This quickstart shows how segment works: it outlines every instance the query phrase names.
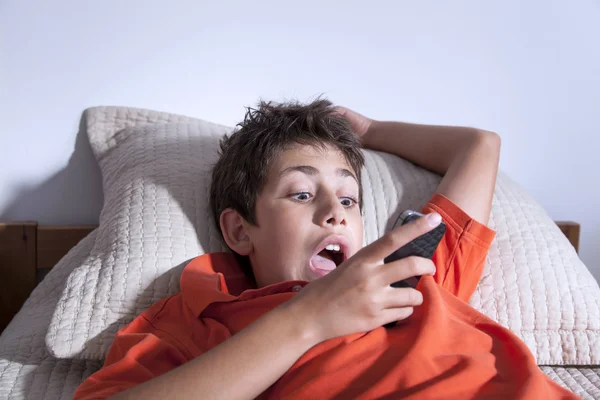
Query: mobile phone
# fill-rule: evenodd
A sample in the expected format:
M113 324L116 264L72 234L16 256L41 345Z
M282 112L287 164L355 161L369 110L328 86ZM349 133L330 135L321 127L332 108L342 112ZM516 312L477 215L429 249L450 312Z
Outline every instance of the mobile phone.
M405 245L384 259L384 263L388 263L397 260L412 256L416 256L431 259L440 242L446 231L446 226L443 221L436 228L424 234ZM423 214L411 210L407 210L401 214L394 224L393 228L410 223L424 216ZM411 278L391 284L392 287L400 288L401 287L410 287L415 288L420 277L411 277Z

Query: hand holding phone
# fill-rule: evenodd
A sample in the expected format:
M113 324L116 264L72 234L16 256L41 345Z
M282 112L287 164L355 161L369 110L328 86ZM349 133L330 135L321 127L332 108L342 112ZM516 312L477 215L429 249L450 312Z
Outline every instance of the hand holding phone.
M384 263L388 263L397 260L413 256L421 257L431 259L440 242L446 231L446 225L442 221L436 228L422 235L403 246L384 259ZM401 214L394 224L393 229L398 226L410 223L425 215L411 210L407 210ZM393 283L391 286L397 288L415 288L420 277L414 277ZM395 323L389 323L384 326L389 327L396 325Z

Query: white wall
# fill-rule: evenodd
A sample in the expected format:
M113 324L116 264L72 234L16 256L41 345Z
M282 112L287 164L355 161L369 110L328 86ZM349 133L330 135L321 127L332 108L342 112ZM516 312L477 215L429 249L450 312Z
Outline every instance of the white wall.
M4 1L0 5L0 219L32 219L46 224L97 223L102 201L99 173L85 138L77 133L81 110L94 105L127 105L188 114L231 125L243 118L243 106L253 104L259 96L268 99L298 98L306 100L319 93L372 117L420 122L470 125L496 131L504 137L501 168L533 193L555 219L570 219L582 222L581 257L600 280L600 230L598 153L600 149L600 3L596 0L553 1L388 1L373 5L370 1L237 2L153 1Z

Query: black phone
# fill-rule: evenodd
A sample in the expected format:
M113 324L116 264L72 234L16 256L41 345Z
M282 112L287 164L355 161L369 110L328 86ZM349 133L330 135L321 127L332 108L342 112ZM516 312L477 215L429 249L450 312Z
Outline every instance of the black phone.
M416 256L431 259L440 242L446 231L446 226L443 221L436 228L413 240L394 252L384 259L384 263L388 263L397 260L412 256ZM393 229L397 227L414 221L424 216L423 214L411 210L407 210L401 214L394 224ZM391 284L392 287L400 288L401 287L410 287L415 288L420 277L411 277L411 278Z

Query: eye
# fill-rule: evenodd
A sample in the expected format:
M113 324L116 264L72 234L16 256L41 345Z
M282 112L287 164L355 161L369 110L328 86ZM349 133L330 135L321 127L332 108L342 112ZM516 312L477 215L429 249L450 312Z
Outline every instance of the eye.
M290 197L296 201L301 202L305 202L309 200L313 196L308 192L299 192L297 193L291 194Z
M349 208L357 204L358 204L358 202L355 198L351 197L344 197L340 198L341 202L344 207Z

